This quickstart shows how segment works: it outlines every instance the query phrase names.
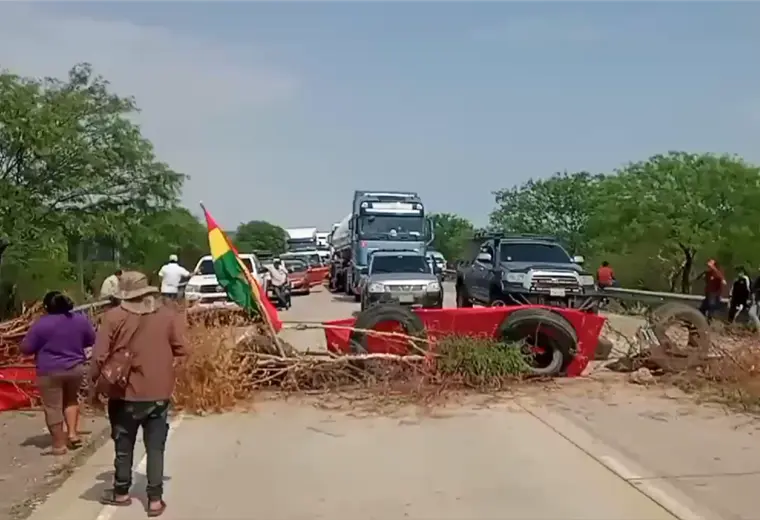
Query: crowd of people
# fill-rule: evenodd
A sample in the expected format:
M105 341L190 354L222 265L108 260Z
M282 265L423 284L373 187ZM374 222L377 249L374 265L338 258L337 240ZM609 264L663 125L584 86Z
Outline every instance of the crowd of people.
M740 266L735 269L737 275L728 291L729 304L727 317L729 322L733 323L742 312L746 311L751 324L756 331L760 334L760 274L755 280L751 281L746 269ZM722 307L722 300L728 284L721 268L715 259L708 259L706 267L695 279L704 281L704 296L699 309L708 319L712 319ZM598 288L603 290L617 285L614 271L608 261L603 261L596 274Z

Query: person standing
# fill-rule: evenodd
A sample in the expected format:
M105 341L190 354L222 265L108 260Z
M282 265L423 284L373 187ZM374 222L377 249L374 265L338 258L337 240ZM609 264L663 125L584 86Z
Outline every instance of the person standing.
M723 288L726 284L725 278L717 263L714 259L709 259L706 265L706 270L699 276L705 279L705 296L700 306L700 311L709 319L711 319L720 306Z
M132 484L133 456L138 429L142 428L147 461L148 516L155 517L162 515L167 506L163 499L164 456L168 429L168 414L175 381L175 361L184 359L187 353L184 341L184 322L180 313L172 305L165 305L158 295L158 288L150 286L145 274L137 272L124 272L121 278L117 296L121 304L106 312L102 317L93 352L90 379L98 390L105 393L108 398L107 409L115 448L113 489L107 490L100 499L101 504L123 506L131 504L130 489Z
M107 277L104 281L101 287L100 292L100 299L112 299L118 290L119 279L122 274L122 270L117 268L114 273Z
M754 327L756 333L760 335L760 275L755 280L751 287L751 299L748 313L750 320Z
M271 268L269 268L270 278L270 283L279 306L285 308L289 308L289 302L285 293L287 289L288 277L288 271L279 258L275 259Z
M95 331L89 319L84 314L72 312L74 305L68 297L57 291L51 291L44 296L43 303L46 313L35 321L21 343L21 351L25 354L35 356L38 386L43 405L46 423L52 438L52 454L63 455L67 450L81 448L81 441L78 435L78 427L80 412L78 395L85 375L86 348L93 346L95 339Z
M728 317L729 322L734 322L736 317L743 309L747 308L751 291L751 285L750 280L743 267L738 267L736 279L733 283L729 296L730 301Z
M613 286L615 282L615 276L614 271L610 265L607 261L603 261L601 265L597 270L597 285L602 289Z
M179 264L177 255L173 254L169 258L169 262L160 268L158 275L161 279L161 294L165 297L176 300L180 292L180 287L183 281L191 276L190 272Z

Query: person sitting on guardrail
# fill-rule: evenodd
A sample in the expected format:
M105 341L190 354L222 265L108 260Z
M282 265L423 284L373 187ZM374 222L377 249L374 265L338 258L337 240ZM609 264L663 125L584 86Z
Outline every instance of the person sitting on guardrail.
M601 265L597 270L597 284L601 290L602 289L614 286L616 282L614 271L610 265L608 261L603 261Z
M730 300L728 318L729 322L734 322L738 314L747 307L751 291L750 286L750 280L743 267L739 267L736 269L737 275L733 283L729 296Z
M113 300L114 296L118 290L119 281L122 275L122 269L116 269L112 275L108 276L103 282L100 291L100 299L104 300L108 299Z
M704 272L700 274L697 278L704 278L705 282L705 296L700 306L700 310L708 319L712 318L714 314L719 308L721 304L721 298L723 291L723 287L727 284L723 273L714 259L709 259L706 264L707 268Z

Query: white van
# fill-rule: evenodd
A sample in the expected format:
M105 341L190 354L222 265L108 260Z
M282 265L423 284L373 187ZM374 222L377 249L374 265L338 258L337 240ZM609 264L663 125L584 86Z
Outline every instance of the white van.
M214 270L212 257L208 254L199 260L185 288L185 297L187 301L202 305L219 306L236 305L229 301L226 292L218 283ZM262 296L267 297L268 272L261 264L255 254L239 254L240 258L257 281L262 289Z

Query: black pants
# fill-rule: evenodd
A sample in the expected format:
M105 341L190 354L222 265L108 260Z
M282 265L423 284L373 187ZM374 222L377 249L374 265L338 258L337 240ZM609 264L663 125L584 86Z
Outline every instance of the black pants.
M168 421L169 401L132 402L112 399L108 403L108 413L115 450L114 469L114 492L118 495L128 495L132 482L134 450L138 429L142 427L143 437L147 458L147 494L150 501L161 500L163 493L164 461L165 446L169 428Z
M748 308L748 298L737 298L733 297L730 301L728 317L729 322L733 322L737 316L739 312L741 306L742 310Z
M719 294L707 294L701 304L699 310L710 320L719 309L721 304L721 298Z

